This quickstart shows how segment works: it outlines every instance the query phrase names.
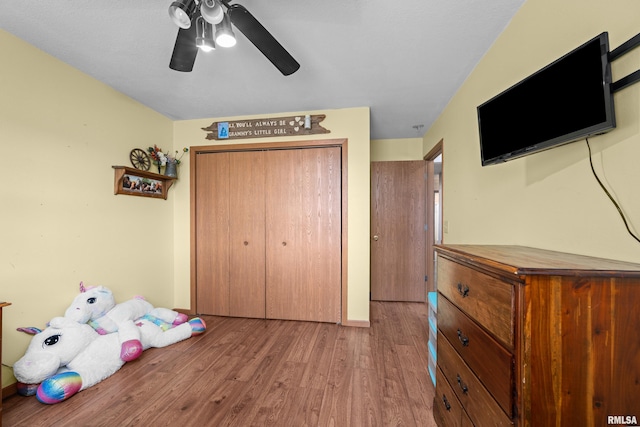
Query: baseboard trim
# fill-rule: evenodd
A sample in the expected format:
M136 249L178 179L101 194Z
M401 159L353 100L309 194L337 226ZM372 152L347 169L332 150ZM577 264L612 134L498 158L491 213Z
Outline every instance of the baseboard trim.
M370 326L370 321L362 320L347 320L343 325L343 326L354 327L358 327L369 328Z
M189 308L190 309L182 308L174 308L173 310L179 313L185 314L190 316L194 316L196 315L195 311Z
M2 388L2 400L14 395L17 394L17 383L12 383L6 387Z

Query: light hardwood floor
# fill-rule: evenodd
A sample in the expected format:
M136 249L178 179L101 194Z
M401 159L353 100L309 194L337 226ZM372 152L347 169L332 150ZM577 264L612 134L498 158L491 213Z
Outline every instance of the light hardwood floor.
M128 363L110 378L60 404L44 406L33 397L12 396L4 401L3 426L180 426L323 426L348 427L371 426L435 426L432 414L434 388L427 372L428 305L417 303L371 302L371 328L344 327L333 324L204 316L208 328L205 334L162 349L148 349L138 360Z

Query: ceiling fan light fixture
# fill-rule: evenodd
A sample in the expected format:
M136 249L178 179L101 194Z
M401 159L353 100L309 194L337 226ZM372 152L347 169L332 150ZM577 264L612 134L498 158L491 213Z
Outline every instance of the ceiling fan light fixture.
M215 49L215 43L213 37L213 26L208 22L200 15L196 20L196 46L200 49L205 52L209 52Z
M230 20L227 14L224 14L222 21L216 25L215 41L217 45L227 48L228 47L233 47L236 43L236 39L232 29Z
M169 8L169 14L171 18L176 25L181 28L186 29L190 28L191 24L191 20L196 10L197 6L194 0L177 0L172 2Z
M201 3L201 9L200 7L201 14L204 19L211 24L215 25L221 22L224 16L224 12L221 5L218 0L203 0Z

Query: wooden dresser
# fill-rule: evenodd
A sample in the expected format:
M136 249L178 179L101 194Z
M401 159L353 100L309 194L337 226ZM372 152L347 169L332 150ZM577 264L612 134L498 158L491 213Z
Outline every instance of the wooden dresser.
M0 363L1 365L2 353L2 311L3 307L10 305L10 303L2 302L0 302ZM0 427L2 427L2 373L0 368Z
M437 379L434 416L439 426L603 426L636 420L640 423L640 264L636 264L516 246L442 245L436 248L438 256L438 312Z

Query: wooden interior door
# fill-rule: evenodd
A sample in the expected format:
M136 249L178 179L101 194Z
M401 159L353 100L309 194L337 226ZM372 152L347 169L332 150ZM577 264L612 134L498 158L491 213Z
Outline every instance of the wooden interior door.
M229 217L230 213L229 186L229 179L230 153L209 153L196 156L196 214L195 219L197 232L195 238L196 257L197 261L196 274L197 313L229 316Z
M229 244L230 248L229 291L229 316L265 318L265 183L264 179L265 167L265 152L261 151L230 152L230 180L229 184L230 212L230 231Z
M341 150L338 146L289 150L276 150L268 152L266 167L266 240L267 256L266 282L267 318L340 322L341 279Z
M383 301L403 301L426 302L426 269L425 254L426 234L425 230L426 216L426 170L424 161L395 161L391 162L371 162L371 299Z

